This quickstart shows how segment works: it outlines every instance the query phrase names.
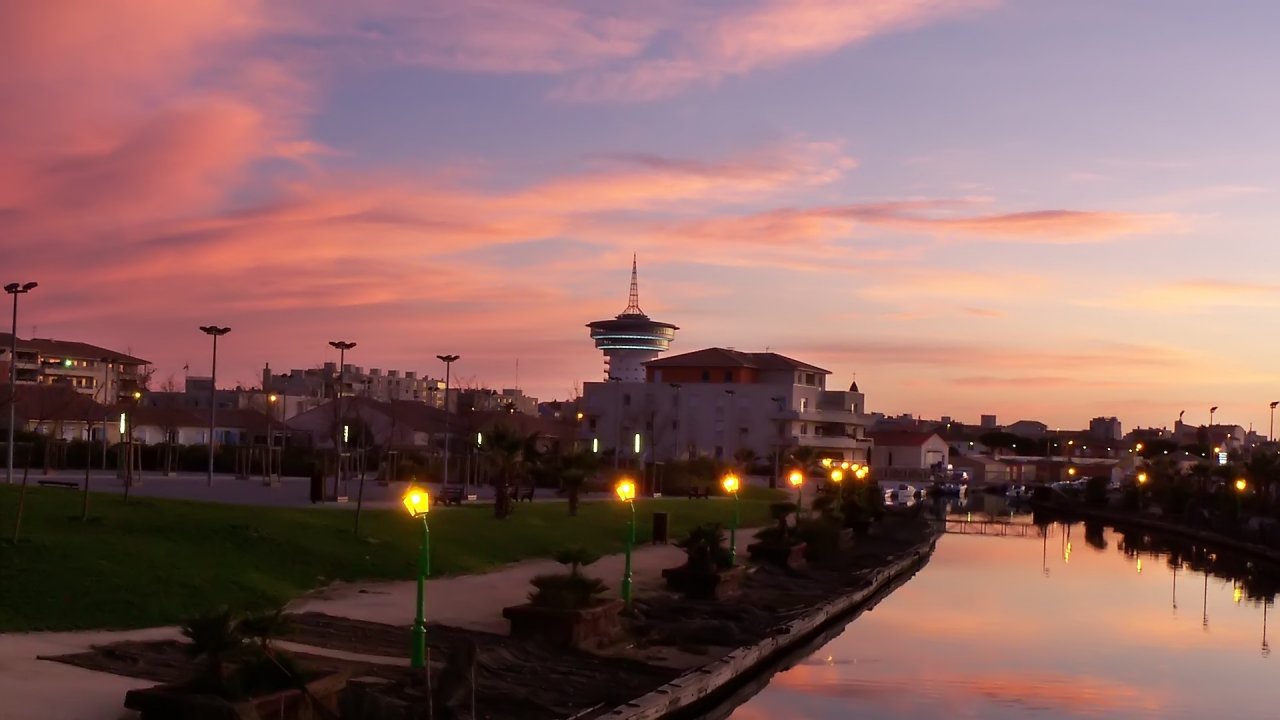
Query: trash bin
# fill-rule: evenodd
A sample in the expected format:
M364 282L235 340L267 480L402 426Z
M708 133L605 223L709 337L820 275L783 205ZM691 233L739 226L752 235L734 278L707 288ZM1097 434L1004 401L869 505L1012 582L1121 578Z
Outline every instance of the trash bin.
M667 544L669 541L669 515L665 512L653 512L652 531L652 544Z

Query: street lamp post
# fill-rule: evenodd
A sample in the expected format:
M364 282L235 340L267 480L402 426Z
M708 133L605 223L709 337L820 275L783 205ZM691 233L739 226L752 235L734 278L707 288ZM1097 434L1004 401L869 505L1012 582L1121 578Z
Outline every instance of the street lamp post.
M780 478L780 460L784 445L780 440L775 446L774 459L774 471L770 481L770 489L776 488ZM777 404L777 409L780 416L783 411L783 404L787 399L782 396L774 396L770 399ZM779 430L781 431L781 426L779 426ZM781 432L778 434L781 438Z
M1269 441L1274 442L1275 439L1274 434L1274 419L1276 407L1280 405L1280 401L1274 401L1269 404L1270 414Z
M836 488L836 499L834 505L834 511L836 518L840 517L841 507L843 500L843 487L842 482L845 476L843 468L838 467L831 469L830 478Z
M346 426L341 422L343 413L341 401L345 379L345 352L357 346L357 342L349 341L329 341L330 346L340 351L340 357L337 374L334 385L334 438L335 460L335 478L334 493L336 498L340 492L339 485L345 490L345 482L343 478L342 456L346 439Z
M722 480L722 485L726 492L730 493L733 497L733 504L734 510L732 523L730 527L730 557L731 565L736 565L736 531L740 521L739 492L740 482L738 477L734 473L729 473Z
M428 517L430 506L430 499L427 490L410 487L403 499L403 503L412 518L421 518L423 528L422 541L420 547L417 583L415 619L412 632L411 665L412 669L422 669L426 667L426 632L424 614L424 583L430 572L429 532Z
M796 489L797 495L797 523L798 523L802 506L802 492L805 475L800 469L794 469L789 473L788 480L789 484Z
M39 285L35 282L28 282L23 284L15 283L9 283L4 287L5 292L13 296L12 327L10 342L9 391L9 417L7 441L7 467L6 482L11 485L13 481L17 391L16 390L16 365L18 301L19 295L28 293Z
M217 352L217 338L230 332L231 327L221 327L213 325L199 327L202 332L212 337L212 357L210 391L210 408L209 423L207 484L211 487L213 483L215 441L214 437L216 424L216 374Z
M444 455L443 484L448 487L449 481L449 457L451 429L450 424L451 413L449 407L449 393L451 377L451 365L461 357L456 354L437 355L437 358L446 364L445 404L445 436Z
M635 540L635 507L634 502L636 491L636 485L632 480L625 478L618 482L615 489L618 498L629 506L630 513L626 538L624 573L621 588L621 595L626 609L630 610L632 606L632 550Z

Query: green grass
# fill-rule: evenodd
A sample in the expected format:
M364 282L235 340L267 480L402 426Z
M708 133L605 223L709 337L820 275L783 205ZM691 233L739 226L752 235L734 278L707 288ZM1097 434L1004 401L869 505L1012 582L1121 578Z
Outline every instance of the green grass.
M0 543L0 631L126 628L173 624L195 613L224 605L237 609L268 608L335 580L413 579L422 526L399 511L365 510L360 540L352 534L354 510L247 507L133 497L127 505L119 495L93 494L89 522L80 522L80 494L61 489L29 489L20 544ZM567 545L585 545L605 554L623 550L627 509L618 502L583 502L576 519L568 516L565 502L521 504L513 516L498 522L487 505L431 511L432 575L472 573L527 558L548 556ZM673 541L699 522L730 522L733 504L725 500L696 501L662 498L636 501L638 542L649 540L652 512L669 512ZM770 491L748 489L741 500L742 527L768 525L768 505L776 498ZM0 537L11 538L17 488L0 487Z

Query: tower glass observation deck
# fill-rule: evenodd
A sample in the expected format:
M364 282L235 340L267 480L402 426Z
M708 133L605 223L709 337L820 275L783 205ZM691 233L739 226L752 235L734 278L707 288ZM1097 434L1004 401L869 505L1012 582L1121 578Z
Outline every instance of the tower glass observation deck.
M587 324L596 347L604 353L606 364L606 378L632 382L644 382L644 363L655 358L662 352L668 350L678 327L673 324L652 320L638 306L637 261L633 258L629 304L623 312L612 319L595 321Z

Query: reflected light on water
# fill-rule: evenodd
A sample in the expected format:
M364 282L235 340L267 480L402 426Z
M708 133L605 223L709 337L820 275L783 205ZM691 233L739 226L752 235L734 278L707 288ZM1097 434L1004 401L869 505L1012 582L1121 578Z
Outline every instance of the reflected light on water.
M1203 718L1261 718L1274 716L1274 675L1267 636L1268 608L1279 585L1279 571L1155 538L1086 526L1085 545L1076 552L1070 526L1041 525L1034 534L998 536L948 534L941 539L933 559L918 575L857 620L807 662L779 674L763 692L733 712L732 720L754 720L761 717L824 720L862 717L920 719L971 717L1005 720L1028 717L1199 720ZM1202 615L1200 624L1177 614L1178 576L1185 571L1201 574ZM1050 534L1060 540L1063 564L1050 573L1047 551Z

